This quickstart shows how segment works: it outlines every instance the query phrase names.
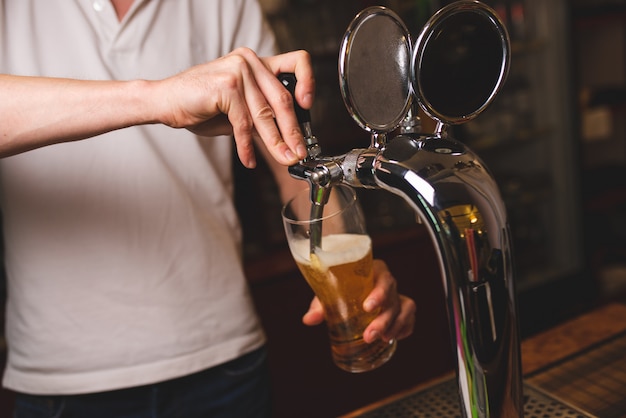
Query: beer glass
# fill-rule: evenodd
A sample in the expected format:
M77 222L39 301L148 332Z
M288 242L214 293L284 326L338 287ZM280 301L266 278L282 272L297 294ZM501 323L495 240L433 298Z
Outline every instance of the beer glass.
M362 304L374 287L371 240L366 231L364 219L355 191L350 187L342 184L332 186L328 202L317 211L311 202L310 189L302 190L284 206L282 212L283 221L290 250L302 274L322 304L329 335L333 361L339 368L356 373L375 369L389 360L395 351L396 341L385 342L379 339L369 344L363 340L363 331L380 312L365 312Z

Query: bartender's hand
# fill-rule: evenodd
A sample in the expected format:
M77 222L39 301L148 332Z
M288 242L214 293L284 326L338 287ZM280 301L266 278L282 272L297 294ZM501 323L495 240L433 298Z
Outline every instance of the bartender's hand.
M295 51L270 57L260 58L251 49L239 48L220 59L193 67L169 79L161 81L162 94L157 97L165 98L166 109L164 123L173 127L184 127L199 135L210 136L225 134L234 134L240 160L247 168L253 168L256 163L253 145L253 136L258 135L274 160L283 165L291 165L308 156L293 106L293 97L276 77L280 73L294 73L298 81L295 92L296 101L305 109L309 109L313 103L315 84L310 55L305 51Z
M371 322L364 332L364 339L368 344L380 338L386 341L394 339L400 340L412 334L414 328L416 307L413 300L403 295L398 294L396 281L383 260L374 260L373 268L375 287L363 303L364 310L369 312L381 307L380 314ZM307 325L316 325L322 323L324 319L323 309L316 296L311 303L309 310L303 317L303 323Z
M244 165L252 169L256 163L252 138L259 138L273 160L283 166L293 164L306 157L307 153L293 106L293 97L277 78L280 72L294 73L298 79L294 96L302 108L311 109L315 86L310 56L306 51L297 51L261 59L251 49L239 48L221 58L195 66L163 80L107 80L85 80L0 74L0 158L57 143L86 139L107 132L131 126L158 123L177 128L186 128L199 135L210 136L234 134L239 157Z

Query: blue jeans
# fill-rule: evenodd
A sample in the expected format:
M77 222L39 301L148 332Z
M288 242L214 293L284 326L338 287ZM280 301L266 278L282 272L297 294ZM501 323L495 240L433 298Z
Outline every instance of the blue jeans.
M54 396L18 394L15 403L14 418L236 418L270 418L270 387L266 348L264 347L228 363L188 376L155 384L132 388L84 395Z

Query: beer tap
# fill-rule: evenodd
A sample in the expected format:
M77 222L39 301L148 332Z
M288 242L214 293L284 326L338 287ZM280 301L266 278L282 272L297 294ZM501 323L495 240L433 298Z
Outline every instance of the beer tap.
M289 171L292 176L299 179L307 180L310 184L312 188L329 188L333 182L337 182L341 180L334 161L320 157L321 149L315 136L312 132L310 112L299 105L295 98L295 89L297 81L294 74L290 73L281 73L278 77L281 82L292 95L294 108L299 125L303 135L307 150L307 157L298 163L289 167ZM311 197L312 203L326 203L325 199L321 201L317 197L320 193L312 191Z
M476 0L459 0L442 8L429 19L413 44L406 26L394 12L382 6L369 7L358 14L349 25L344 36L339 57L339 84L346 108L356 123L372 135L369 148L354 149L341 156L322 157L317 141L310 131L310 119L304 116L302 129L311 151L306 159L288 169L292 176L310 182L312 203L324 203L325 191L341 181L355 187L384 189L401 197L413 208L431 236L441 269L458 385L461 412L463 417L519 417L523 416L521 368L513 260L506 210L495 181L485 164L471 149L452 137L448 127L474 119L491 103L506 78L510 59L510 41L506 29L492 8ZM417 113L420 108L438 123L434 133L422 133ZM390 136L399 126L400 132L394 137Z
M312 134L310 112L299 105L295 98L295 89L297 81L295 75L291 73L281 73L278 77L281 82L292 95L294 108L305 142L307 150L307 157L299 163L289 167L289 171L292 176L299 179L307 180L309 184L311 205L310 218L316 219L321 217L324 205L328 202L330 196L332 184L341 181L340 171L338 171L337 166L333 160L324 161L320 158L321 150L316 137ZM312 223L310 234L310 254L316 253L316 249L321 248L321 223Z

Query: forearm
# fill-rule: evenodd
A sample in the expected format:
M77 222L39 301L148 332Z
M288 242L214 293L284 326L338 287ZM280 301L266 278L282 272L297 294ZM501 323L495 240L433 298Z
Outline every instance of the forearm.
M134 125L159 122L150 103L151 83L146 81L87 81L68 79L0 75L0 158L56 143L85 139L106 132Z

